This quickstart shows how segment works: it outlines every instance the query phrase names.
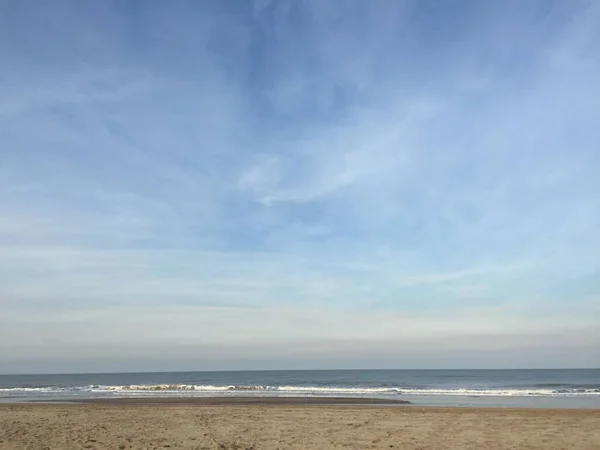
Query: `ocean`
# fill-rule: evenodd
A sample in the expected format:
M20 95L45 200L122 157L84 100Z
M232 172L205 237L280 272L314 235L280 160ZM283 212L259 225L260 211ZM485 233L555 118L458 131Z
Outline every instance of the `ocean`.
M384 398L409 400L413 405L434 406L593 408L600 409L600 369L559 369L555 370L336 370L181 372L28 375L0 375L0 402L42 401L62 401L76 399L135 397L258 396L291 396Z

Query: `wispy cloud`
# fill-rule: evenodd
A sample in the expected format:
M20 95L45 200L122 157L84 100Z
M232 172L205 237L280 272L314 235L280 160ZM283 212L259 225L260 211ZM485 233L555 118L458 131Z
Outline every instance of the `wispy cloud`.
M344 361L369 362L368 353L393 344L407 349L441 339L455 339L455 351L471 349L468 338L478 334L517 365L521 333L552 336L582 350L579 365L598 365L598 355L574 336L588 331L598 317L597 304L600 233L598 125L600 118L599 8L593 2L530 2L511 6L464 2L459 8L430 10L418 2L348 2L343 11L331 2L256 1L252 4L146 4L145 8L108 2L93 6L64 0L62 7L16 3L0 5L0 290L0 359L26 366L49 349L33 343L37 338L56 343L56 353L69 347L63 337L76 333L107 361L116 345L134 338L123 331L103 340L93 327L122 329L122 317L138 319L136 351L148 352L146 362L159 361L180 341L226 349L233 362L243 343L265 349L251 354L265 366L277 365L285 346L323 339L332 354L352 342L371 350ZM28 322L32 328L26 351L16 346ZM571 313L560 338L553 334L569 309ZM432 349L418 364L436 359ZM484 357L481 349L463 363ZM464 311L485 310L485 318ZM565 355L559 365L575 363Z

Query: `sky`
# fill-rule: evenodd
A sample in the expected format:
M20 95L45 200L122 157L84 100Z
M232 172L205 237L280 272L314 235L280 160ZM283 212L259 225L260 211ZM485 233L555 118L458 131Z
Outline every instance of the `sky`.
M600 3L590 0L481 2L476 0L400 1L269 1L68 1L0 0L0 373L242 369L600 367Z

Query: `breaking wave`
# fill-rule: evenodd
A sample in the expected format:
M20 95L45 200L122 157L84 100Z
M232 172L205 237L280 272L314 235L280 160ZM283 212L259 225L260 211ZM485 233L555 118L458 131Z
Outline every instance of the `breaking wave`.
M545 396L560 397L600 396L600 387L583 388L557 389L549 386L545 388L519 389L468 389L464 388L446 389L426 389L391 387L351 387L329 386L295 386L291 385L277 386L243 385L222 385L151 384L149 385L128 385L118 386L96 385L73 387L8 387L0 388L0 395L46 395L50 394L59 395L103 394L112 395L167 395L171 394L195 396L210 395L214 396L231 394L244 395L313 396L366 396L370 397L383 396L387 397L404 395L415 396L466 396L489 397L541 397Z

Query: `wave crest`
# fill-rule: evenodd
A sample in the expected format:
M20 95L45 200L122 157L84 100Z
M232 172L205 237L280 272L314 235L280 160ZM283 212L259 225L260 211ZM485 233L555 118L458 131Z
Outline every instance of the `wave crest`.
M100 387L96 390L123 391L207 391L211 392L234 391L261 391L268 390L270 386L239 386L233 385L225 386L203 385L170 384L159 384L157 385L140 385L112 386Z
M579 388L563 389L540 388L500 389L479 389L457 388L452 389L381 387L306 386L284 385L280 386L242 385L222 385L156 384L149 385L94 385L74 387L6 387L0 388L0 392L9 395L30 395L36 393L43 395L75 395L83 393L98 394L129 394L150 395L154 392L158 392L168 395L225 395L229 392L235 392L242 395L317 396L397 396L401 395L414 396L462 396L485 397L541 397L545 396L560 397L600 396L600 389L596 387L584 389Z

